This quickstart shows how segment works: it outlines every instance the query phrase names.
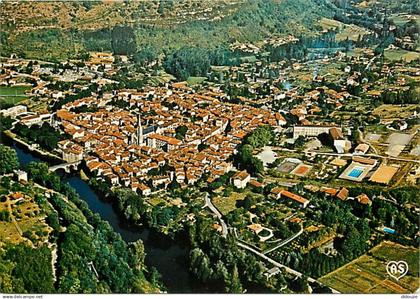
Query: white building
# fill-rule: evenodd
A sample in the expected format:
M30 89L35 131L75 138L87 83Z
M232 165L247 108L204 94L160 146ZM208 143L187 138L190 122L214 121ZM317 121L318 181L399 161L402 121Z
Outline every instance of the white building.
M329 130L334 127L332 126L294 126L293 129L293 139L297 139L299 136L308 137L306 136L312 137L316 137L321 134L324 133L329 133Z
M7 109L0 110L0 114L1 114L5 117L11 117L13 118L19 115L27 112L27 107L22 105L18 105Z
M237 172L234 176L232 176L231 180L234 186L241 189L246 187L251 178L250 174L248 174L246 170L242 170L244 171Z

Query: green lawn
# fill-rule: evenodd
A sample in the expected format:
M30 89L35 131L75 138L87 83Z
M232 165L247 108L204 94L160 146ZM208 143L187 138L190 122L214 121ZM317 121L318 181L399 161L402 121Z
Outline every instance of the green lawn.
M0 104L1 106L5 105L9 106L10 105L14 105L23 100L25 100L29 97L25 94L25 91L29 90L32 88L29 86L0 86Z
M392 61L396 61L403 60L407 62L411 62L413 60L420 58L420 53L398 49L387 49L389 50L385 50L385 58Z
M192 86L195 85L203 83L207 78L205 77L194 77L190 76L187 80L188 85Z
M406 23L410 21L410 20L407 16L403 15L396 15L391 17L392 21L394 22L396 26L402 26L406 24ZM416 21L419 26L420 24L420 17L418 16L414 16L414 18Z
M239 200L243 200L247 194L246 192L240 193L236 192L232 192L228 197L217 197L212 200L213 203L216 207L223 215L227 215L230 212L236 209L236 202Z
M257 59L255 55L250 55L252 56L245 56L240 58L241 62L245 63L248 62L252 63L257 61Z

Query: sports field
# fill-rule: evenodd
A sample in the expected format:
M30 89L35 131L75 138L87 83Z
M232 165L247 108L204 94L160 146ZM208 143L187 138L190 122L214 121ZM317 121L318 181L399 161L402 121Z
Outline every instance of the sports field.
M0 86L0 105L14 105L21 101L22 101L28 98L28 97L25 92L31 88L28 86Z
M383 242L374 248L368 253L321 278L320 281L333 288L343 293L383 294L408 293L414 293L419 287L419 265L418 261L419 255L419 249L412 247L407 247L391 242ZM386 265L390 261L406 261L409 266L409 271L405 276L398 280L391 277L387 274Z

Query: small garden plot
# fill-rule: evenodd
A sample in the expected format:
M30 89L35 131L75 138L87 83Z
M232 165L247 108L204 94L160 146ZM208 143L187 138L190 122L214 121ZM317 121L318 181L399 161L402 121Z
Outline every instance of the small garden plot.
M237 201L241 201L242 200L246 197L247 193L245 192L241 193L233 192L227 197L217 197L212 200L213 203L220 212L224 215L225 215L234 210L237 208L236 205Z

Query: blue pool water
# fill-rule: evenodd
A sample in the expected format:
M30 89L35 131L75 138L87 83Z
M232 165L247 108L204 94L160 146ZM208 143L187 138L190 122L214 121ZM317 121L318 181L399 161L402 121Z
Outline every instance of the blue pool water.
M383 230L384 232L392 234L395 234L395 230L391 229L387 227L384 227Z
M362 174L363 170L361 169L355 168L351 170L351 172L347 175L354 178L357 178Z

